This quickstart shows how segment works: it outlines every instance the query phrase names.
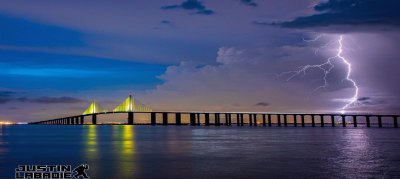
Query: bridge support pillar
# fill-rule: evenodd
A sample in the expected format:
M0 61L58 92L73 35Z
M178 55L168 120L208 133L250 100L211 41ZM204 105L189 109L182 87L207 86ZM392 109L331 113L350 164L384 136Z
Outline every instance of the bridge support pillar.
M151 125L156 125L156 113L155 112L151 112Z
M128 125L133 125L134 123L134 113L132 112L128 112Z
M228 125L231 126L232 124L232 115L230 112L228 115Z
M97 124L97 115L96 114L92 114L92 124L95 125Z
M176 120L176 125L181 125L181 113L177 113L175 114Z
M378 116L378 125L380 129L382 126L382 116Z
M287 127L288 126L287 123L287 115L285 114L283 115L284 119L284 126Z
M268 114L267 117L268 122L268 126L271 127L272 125L272 123L271 114Z
M74 117L70 117L71 124L74 125L75 123L75 118Z
M210 125L210 114L208 113L203 114L205 115L205 125L208 126Z
M244 126L244 114L240 114L240 122L241 124L239 125Z
M265 128L266 124L266 115L264 114L262 114L263 125Z
M277 121L279 128L281 125L281 115L279 114L277 114Z
M357 116L355 115L351 116L353 117L353 123L354 127L357 127Z
M257 126L257 114L254 114L253 117L254 122L254 126Z
M237 126L240 126L240 114L238 113L236 113L236 120Z
M225 113L225 126L228 126L229 124L229 120L228 113Z
M168 125L168 113L164 112L165 113L162 113L163 118L162 116L163 121L163 125Z
M219 113L215 113L215 124L216 126L220 126L220 114Z
M194 113L190 113L190 124L191 126L195 126L196 124L196 118L195 120L196 117Z
M249 120L249 126L253 126L253 121L252 114L248 114Z
M341 116L342 120L342 126L345 127L346 127L346 122L345 117L347 117L343 115Z
M331 119L331 126L334 127L335 127L335 121L334 117L336 117L334 115L330 115Z
M320 123L321 127L324 127L324 115L319 115L320 117L321 125Z
M365 115L366 119L367 127L371 127L370 124L370 116L367 115L366 117Z
M80 116L80 124L83 125L84 123L84 116L82 116L84 115Z
M80 124L79 116L76 116L75 119L75 124Z
M393 116L393 121L395 129L396 128L398 128L398 116Z
M315 127L315 115L311 115L312 123L312 127Z
M197 125L201 125L200 114L201 113L197 113L196 116L196 123Z
M293 115L293 118L294 122L293 120L294 124L294 127L297 127L297 115Z
M301 123L302 127L305 127L305 115L301 115Z

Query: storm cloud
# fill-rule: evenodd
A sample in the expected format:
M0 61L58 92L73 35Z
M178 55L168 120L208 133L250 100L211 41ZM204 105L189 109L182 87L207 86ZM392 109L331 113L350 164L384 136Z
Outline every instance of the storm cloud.
M214 14L214 11L210 9L208 9L204 6L202 2L197 0L187 0L178 5L174 5L162 6L161 9L168 10L178 9L182 9L191 11L195 11L195 14L207 15L211 15Z
M332 26L348 26L352 27L361 26L370 26L381 27L381 29L395 28L399 28L400 24L400 11L397 9L400 5L400 1L396 0L384 0L386 1L378 0L329 0L325 2L324 1L314 6L314 9L319 13L312 15L295 18L295 20L278 23L277 24L283 27L290 28L312 28ZM341 29L345 31L350 29Z

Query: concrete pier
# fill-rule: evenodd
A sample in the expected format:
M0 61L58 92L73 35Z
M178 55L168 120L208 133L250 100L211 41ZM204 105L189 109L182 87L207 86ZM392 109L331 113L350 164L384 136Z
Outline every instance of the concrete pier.
M168 113L164 112L162 114L162 124L164 125L168 125Z
M177 125L181 125L181 113L176 113L175 116L175 121L176 119L175 124Z
M133 125L134 123L134 113L132 112L128 112L128 125Z
M150 117L151 119L151 125L156 125L156 113L155 112L151 112L150 116L151 115Z

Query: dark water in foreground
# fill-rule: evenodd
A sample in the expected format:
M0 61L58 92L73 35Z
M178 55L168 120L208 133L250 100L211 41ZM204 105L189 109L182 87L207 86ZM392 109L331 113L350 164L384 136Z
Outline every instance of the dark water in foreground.
M20 164L56 164L77 165L83 163L89 164L90 168L87 173L93 178L224 178L369 178L400 178L400 129L354 128L333 128L329 127L321 128L298 128L228 127L150 126L95 126L91 125L77 126L61 126L20 125L0 127L0 178L13 178L15 167Z

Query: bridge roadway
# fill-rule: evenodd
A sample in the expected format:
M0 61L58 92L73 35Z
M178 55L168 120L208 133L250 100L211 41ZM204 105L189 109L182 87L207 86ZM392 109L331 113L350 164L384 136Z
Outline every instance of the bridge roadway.
M259 125L266 126L287 126L291 125L295 127L299 126L304 127L311 124L312 127L319 126L323 127L327 124L333 127L340 125L344 127L351 124L355 127L361 123L356 120L360 117L364 117L366 126L371 128L371 124L376 124L372 118L377 119L377 125L379 128L383 128L383 123L382 118L391 118L392 123L390 125L398 129L398 119L400 115L386 114L363 114L317 113L274 113L252 112L169 112L162 111L158 112L107 112L79 115L29 123L30 124L41 124L64 125L80 125L85 124L85 117L91 117L91 124L97 124L97 115L107 114L128 113L127 122L128 125L134 125L134 118L135 114L150 114L150 125L157 125L157 114L162 114L162 121L161 125L185 125L182 122L182 115L189 115L189 124L192 126L203 125L207 126L212 125L219 126L223 125L228 126L235 124L238 126L243 126L246 124L250 126L255 126ZM169 123L168 119L170 114L175 114L175 119L174 123ZM308 116L312 121L306 123L305 119ZM287 122L290 115L293 119L291 123ZM346 117L351 117L351 122L346 122ZM213 115L213 123L209 118ZM233 115L235 119L234 123L232 123L232 119ZM335 122L335 118L339 118L339 122ZM224 118L224 121L221 121L221 114ZM244 120L246 116L247 118L246 123ZM274 122L271 118L275 117ZM318 122L315 118L318 117Z

